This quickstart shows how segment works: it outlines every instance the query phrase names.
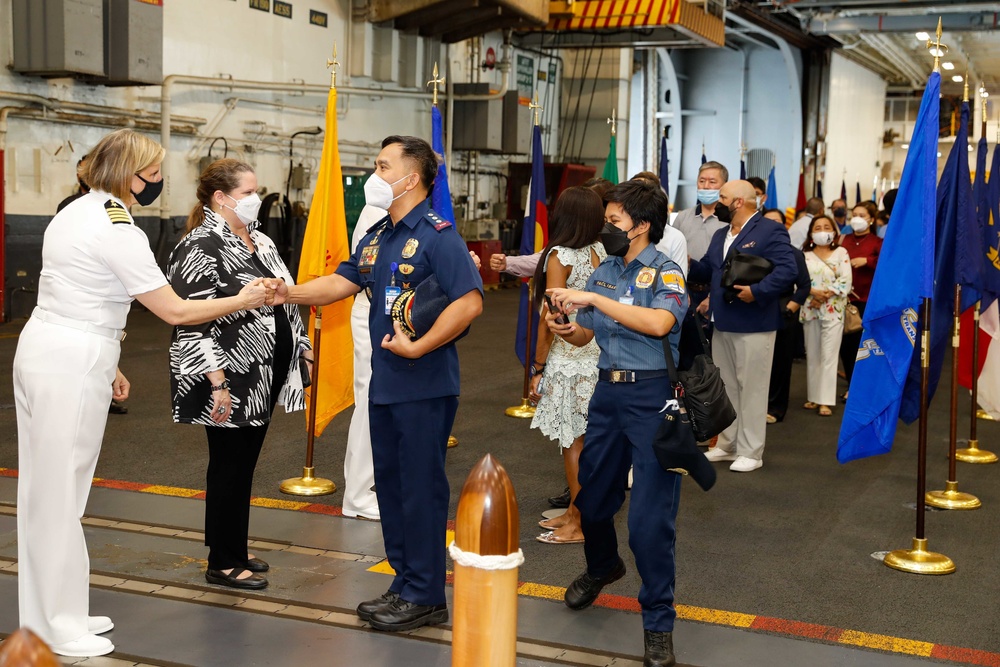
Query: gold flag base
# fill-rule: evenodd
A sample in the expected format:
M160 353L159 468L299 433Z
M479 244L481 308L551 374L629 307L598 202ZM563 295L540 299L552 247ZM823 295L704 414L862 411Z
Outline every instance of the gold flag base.
M925 494L925 503L930 506L942 509L955 510L969 510L981 507L981 501L974 495L958 491L958 485L957 481L946 481L946 490L930 491Z
M913 538L913 548L909 550L899 550L893 551L886 555L883 562L888 567L901 571L918 574L935 575L943 575L955 572L955 563L945 555L926 550L927 540L923 539Z
M327 495L335 492L337 488L334 482L328 479L313 477L314 467L304 467L302 477L285 479L280 485L279 488L281 492L289 495L310 496Z
M458 439L453 435L449 435L447 442L447 448L457 447L459 443Z
M990 421L994 421L994 419L989 413L981 409L977 409L976 415L978 419Z
M530 401L526 398L523 398L520 405L510 407L505 410L505 414L510 417L526 419L524 418L532 418L535 414L535 407L531 405Z
M981 464L985 464L994 463L998 461L997 455L989 451L978 449L978 440L969 440L969 448L957 449L956 454L957 460L968 463Z

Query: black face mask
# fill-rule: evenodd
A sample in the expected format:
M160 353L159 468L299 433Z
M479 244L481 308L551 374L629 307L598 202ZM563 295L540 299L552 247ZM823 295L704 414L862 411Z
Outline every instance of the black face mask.
M845 217L847 212L846 208L837 207L832 210L834 217L841 218Z
M609 223L605 223L600 235L600 239L608 255L611 256L624 257L627 253L630 246L631 239L628 237L628 233Z
M138 203L142 206L148 206L156 200L162 191L163 185L163 180L155 182L148 181L138 174L135 175L145 184L145 188L140 192L136 194L133 190L131 193L135 198Z
M720 202L716 205L715 211L715 215L719 220L719 221L727 224L731 223L732 217L732 211L725 205Z

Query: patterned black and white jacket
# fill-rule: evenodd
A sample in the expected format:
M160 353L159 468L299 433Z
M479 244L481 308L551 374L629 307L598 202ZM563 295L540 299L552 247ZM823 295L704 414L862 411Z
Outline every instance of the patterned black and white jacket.
M297 306L284 304L292 332L292 360L289 368L273 369L276 330L274 308L266 306L253 310L240 311L205 324L174 327L170 350L171 391L174 422L228 427L257 426L268 422L273 372L280 372L287 376L277 400L288 412L305 409L305 394L299 369L299 357L311 345ZM220 216L206 207L204 223L181 240L169 256L167 277L172 287L182 298L199 299L221 298L236 295L245 284L263 276L252 262L249 249ZM232 409L228 421L219 425L211 419L212 397L206 372L223 368L230 383ZM260 231L252 230L250 234L260 260L274 275L289 284L294 283L272 240Z

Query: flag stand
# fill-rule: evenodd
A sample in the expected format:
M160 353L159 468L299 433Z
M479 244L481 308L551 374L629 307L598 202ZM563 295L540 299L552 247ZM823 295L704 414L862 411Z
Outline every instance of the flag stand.
M317 307L314 326L314 358L311 379L311 391L309 396L306 464L304 468L302 477L285 479L279 486L280 492L291 495L310 496L327 495L335 492L337 488L334 482L328 479L314 477L313 459L317 408L318 382L322 327L322 307Z
M531 403L529 398L530 374L530 367L532 363L531 355L531 349L533 317L533 304L534 280L530 279L528 283L528 298L526 318L526 334L523 388L522 400L520 405L510 407L505 410L506 416L517 418L532 418L535 414L536 409Z
M925 505L928 406L927 401L929 381L931 299L924 297L922 305L920 407L918 438L918 465L916 519L916 533L910 550L895 550L886 555L883 562L887 566L897 570L918 574L938 575L954 573L955 563L943 554L927 551L927 540L925 536Z
M955 510L969 510L981 507L981 501L975 496L958 490L956 457L957 457L958 397L959 344L961 307L961 285L957 284L954 287L954 317L952 343L952 364L950 417L949 460L949 471L945 490L937 490L928 492L925 497L926 504L940 509ZM978 330L973 334L978 337Z
M972 339L972 366L970 432L967 448L957 450L955 455L958 460L968 463L981 464L995 463L998 459L997 455L991 452L979 449L977 435L977 420L978 412L984 412L977 409L978 403L978 377L979 355L979 327L981 302L977 301L973 313L974 325Z

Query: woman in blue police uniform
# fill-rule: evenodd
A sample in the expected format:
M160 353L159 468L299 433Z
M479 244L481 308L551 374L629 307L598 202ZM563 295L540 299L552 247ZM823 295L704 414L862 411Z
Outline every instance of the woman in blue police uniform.
M628 523L630 544L642 582L638 598L642 608L646 666L661 667L675 664L672 646L675 524L680 492L680 475L660 468L651 446L662 417L660 413L666 401L673 398L661 340L667 335L676 364L681 324L688 305L683 275L679 266L655 249L666 225L667 199L658 185L636 179L616 186L608 195L605 229L601 236L609 257L594 271L584 292L564 289L548 290L557 306L567 313L579 308L576 324L559 325L553 312L545 316L552 331L574 345L584 345L596 338L600 351L599 380L589 407L589 420L579 464L580 491L575 502L581 514L587 569L567 588L565 603L574 610L590 606L604 587L625 575L625 566L619 555L614 517L624 501L629 467L634 467Z
M482 311L482 281L464 243L452 225L430 209L428 195L437 171L438 159L429 145L417 137L391 136L384 140L373 173L365 187L367 204L388 210L389 216L369 229L350 259L342 263L335 273L297 286L278 287L274 303L327 304L366 290L371 300L369 323L373 351L369 414L377 497L387 558L396 575L385 594L358 606L358 616L380 631L404 631L449 619L445 597L446 525L450 491L445 472L445 454L459 399L459 363L454 342ZM412 288L434 275L450 302L428 332L412 341L390 316L392 303L402 290Z

